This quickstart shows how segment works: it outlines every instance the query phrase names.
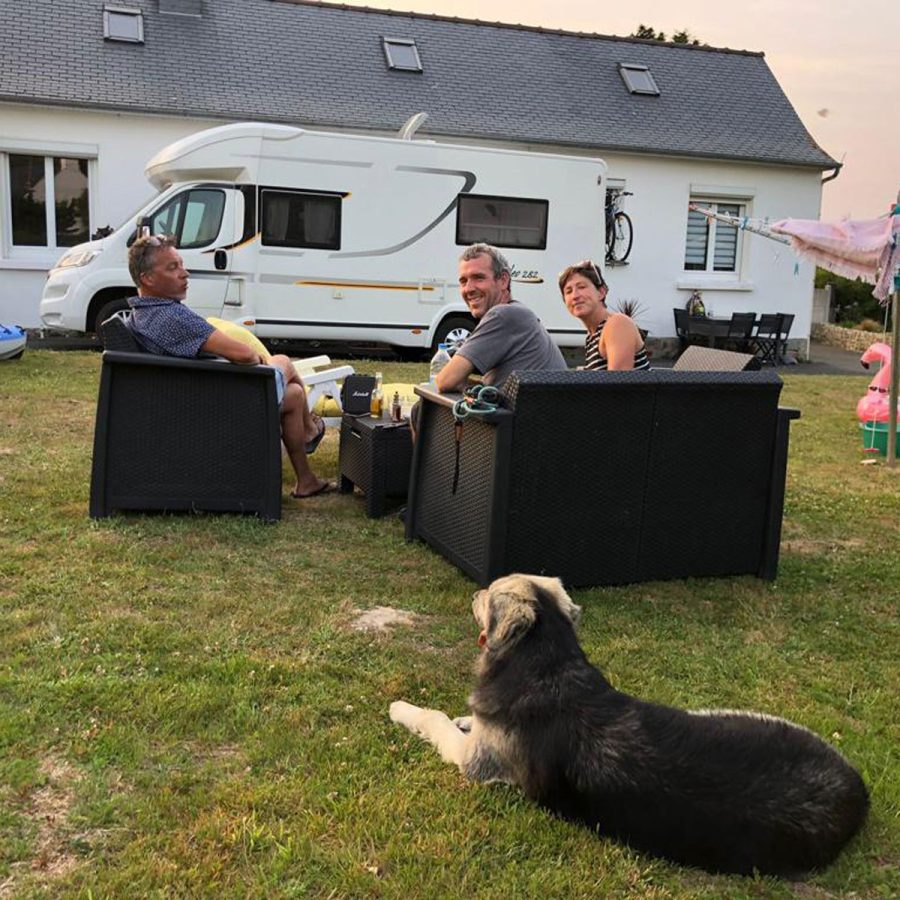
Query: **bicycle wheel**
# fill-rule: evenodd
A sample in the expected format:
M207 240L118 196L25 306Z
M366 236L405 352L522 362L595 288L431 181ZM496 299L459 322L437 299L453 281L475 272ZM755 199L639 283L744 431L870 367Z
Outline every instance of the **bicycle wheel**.
M613 227L607 237L607 256L610 261L619 263L626 262L631 250L633 241L633 232L631 220L627 213L619 210L615 215Z

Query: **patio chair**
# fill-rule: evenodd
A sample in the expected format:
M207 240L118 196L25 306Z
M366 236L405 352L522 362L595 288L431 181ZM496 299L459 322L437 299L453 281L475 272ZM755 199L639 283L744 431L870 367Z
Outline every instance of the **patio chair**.
M690 317L686 309L678 308L673 308L673 311L675 323L676 335L679 341L679 352L683 352L690 344Z
M787 343L795 316L795 314L778 313L782 316L782 321L779 338L780 346L780 361L795 362L795 360L786 356Z
M127 314L119 314L100 325L101 337L107 349L103 352L95 429L89 510L92 518L106 517L116 510L186 511L191 510L252 513L272 522L281 518L281 439L274 370L265 366L240 366L213 359L181 359L142 352L127 326Z
M761 315L755 331L751 339L751 343L757 357L762 364L769 364L774 366L778 364L780 353L780 338L782 330L782 314L765 314Z
M505 408L465 420L458 442L452 411L453 398L420 385L415 390L423 399L418 439L415 443L406 517L406 539L422 539L481 585L513 571L558 576L571 587L747 573L772 580L777 570L785 482L789 421L799 413L777 408L782 382L774 371L695 372L656 369L636 372L516 372L503 389Z
M756 319L756 313L733 313L729 324L727 333L723 340L724 349L732 349L742 352L749 349L751 336Z

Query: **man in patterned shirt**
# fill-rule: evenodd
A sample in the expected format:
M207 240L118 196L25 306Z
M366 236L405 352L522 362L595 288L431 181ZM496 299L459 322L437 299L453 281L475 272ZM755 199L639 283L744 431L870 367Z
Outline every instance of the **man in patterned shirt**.
M324 422L309 411L305 389L287 356L274 356L267 360L252 348L217 329L182 303L187 293L189 274L171 236L160 235L140 238L131 245L128 257L129 270L139 295L128 300L132 310L130 327L137 341L150 353L192 358L202 354L218 355L236 364L251 365L266 364L274 368L281 416L282 438L296 476L292 496L299 499L335 490L334 484L318 477L312 472L307 457L316 449L324 434Z

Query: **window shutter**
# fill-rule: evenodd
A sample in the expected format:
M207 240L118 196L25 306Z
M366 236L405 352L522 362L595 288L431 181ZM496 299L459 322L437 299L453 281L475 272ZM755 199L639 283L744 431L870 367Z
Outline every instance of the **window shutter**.
M737 227L718 220L716 225L713 266L713 271L725 271L732 272L736 270L736 263L738 232ZM719 213L734 216L741 216L741 206L734 204L720 204L716 205Z
M684 270L704 270L706 266L709 227L710 223L706 216L690 209L688 216Z

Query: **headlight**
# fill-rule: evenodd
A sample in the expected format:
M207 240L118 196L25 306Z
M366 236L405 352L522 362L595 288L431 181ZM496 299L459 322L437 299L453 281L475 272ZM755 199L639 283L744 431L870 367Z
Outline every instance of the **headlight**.
M98 255L99 251L95 250L81 250L83 251L70 252L63 255L53 268L80 267L86 265Z

